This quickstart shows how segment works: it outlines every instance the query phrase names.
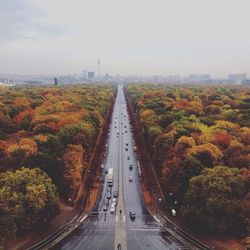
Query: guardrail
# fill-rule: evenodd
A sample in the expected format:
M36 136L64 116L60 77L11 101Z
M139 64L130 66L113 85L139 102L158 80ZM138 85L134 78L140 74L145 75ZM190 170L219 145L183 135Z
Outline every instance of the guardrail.
M40 242L27 249L28 250L33 250L48 249L52 247L57 244L60 240L68 235L78 227L87 217L86 213L84 216L84 214L82 215L78 215L74 217L71 221L65 224L60 228L49 236Z
M207 245L196 239L189 234L187 233L182 229L174 223L168 218L165 216L162 217L162 216L158 214L156 215L160 222L161 222L169 227L171 227L175 232L181 236L186 240L199 249L204 250L212 250L213 248Z

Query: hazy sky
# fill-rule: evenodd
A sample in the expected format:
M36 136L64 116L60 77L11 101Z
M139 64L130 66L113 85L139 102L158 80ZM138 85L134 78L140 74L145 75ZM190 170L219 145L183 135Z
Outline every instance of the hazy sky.
M229 73L247 72L250 77L250 23L249 19L250 7L250 0L0 0L0 73L56 73L60 74L69 73L80 73L83 69L96 70L98 54L101 54L101 73L138 74L146 75L157 74L177 74L186 75L190 73L210 73L214 76L225 76Z

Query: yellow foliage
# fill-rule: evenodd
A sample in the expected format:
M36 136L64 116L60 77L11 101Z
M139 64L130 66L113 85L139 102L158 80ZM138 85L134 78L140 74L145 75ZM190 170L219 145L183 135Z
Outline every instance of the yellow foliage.
M24 138L20 140L18 144L13 144L7 148L6 152L9 154L11 154L18 150L22 150L23 151L27 154L31 155L37 152L37 146L36 142L32 139L28 138Z
M83 161L84 151L81 145L68 145L66 151L63 156L64 166L64 175L65 179L68 183L69 187L72 193L73 192L79 188L81 180L81 175L85 165Z
M195 142L193 138L191 137L185 136L181 136L178 140L175 146L176 150L180 153L184 153L188 148L193 148L191 147L195 146Z
M14 105L18 107L21 107L26 108L30 107L30 101L26 99L21 97L17 97L14 102Z
M242 127L244 128L241 128L239 132L240 132L240 137L242 142L246 145L250 145L250 128L246 127Z
M9 146L6 151L8 154L11 154L16 151L20 149L18 148L20 148L18 144L13 144Z
M34 139L41 142L46 142L48 140L48 136L43 134L39 134L35 136Z
M214 163L218 162L222 157L223 155L222 151L216 146L214 144L210 143L206 143L206 144L195 146L191 148L188 150L188 154L192 156L196 156L204 154L206 154L210 156Z
M219 121L215 121L216 127L222 129L227 130L228 132L232 131L236 132L239 128L240 127L239 125L228 121L222 120L217 120Z

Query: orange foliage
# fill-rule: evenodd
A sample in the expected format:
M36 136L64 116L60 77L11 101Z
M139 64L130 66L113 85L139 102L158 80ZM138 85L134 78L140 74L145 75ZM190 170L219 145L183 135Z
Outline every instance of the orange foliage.
M223 148L228 148L229 144L230 145L232 137L230 134L226 133L221 133L217 134L214 134L214 138L213 140L214 144Z

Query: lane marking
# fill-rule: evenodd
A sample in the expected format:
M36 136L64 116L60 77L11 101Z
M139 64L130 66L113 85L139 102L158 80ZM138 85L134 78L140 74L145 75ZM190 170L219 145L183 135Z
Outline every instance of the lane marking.
M155 232L153 231L159 232L163 231L161 230L158 228L159 229L150 228L152 229L148 228L149 229L143 228L131 228L128 230L135 231L150 231Z
M86 215L79 221L82 222L86 219L87 215Z
M135 235L134 237L138 243L142 250L143 249L144 249L143 245L141 243Z
M107 236L106 235L103 239L102 241L101 239L101 241L98 248L96 249L98 250L102 248L100 247L102 247L105 240L106 240Z
M155 216L153 216L158 223L160 223L160 220Z
M118 215L116 215L116 222L118 222Z
M123 217L123 221L126 222L126 219L124 214Z

